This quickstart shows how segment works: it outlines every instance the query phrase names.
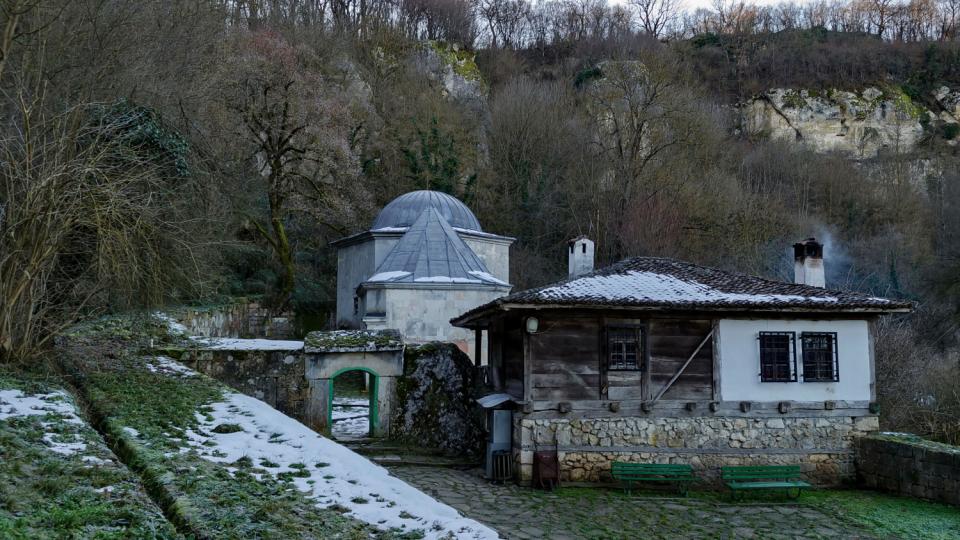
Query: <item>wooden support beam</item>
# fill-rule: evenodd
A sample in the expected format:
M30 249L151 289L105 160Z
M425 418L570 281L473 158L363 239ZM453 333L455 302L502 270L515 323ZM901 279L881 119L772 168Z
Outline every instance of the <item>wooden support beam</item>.
M651 400L650 404L657 402L676 381L694 359L706 343L711 339L714 334L714 329L712 329L699 344L694 351L686 361L673 376L661 389L655 397Z
M482 338L483 330L478 327L475 331L476 341L474 355L474 359L475 367L479 368L482 364Z

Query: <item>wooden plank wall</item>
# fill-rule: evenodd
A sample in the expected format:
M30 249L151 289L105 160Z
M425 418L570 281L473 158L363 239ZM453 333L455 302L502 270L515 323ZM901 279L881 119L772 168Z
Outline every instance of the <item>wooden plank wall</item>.
M602 329L598 318L540 318L540 332L530 335L532 400L563 400L600 399L602 346Z
M505 321L501 352L501 357L503 365L502 378L505 391L514 396L524 396L524 364L523 335L521 330L515 323L511 324L511 321Z
M708 320L668 319L655 319L650 322L648 329L648 345L650 349L650 397L655 396L687 360L712 329L712 322ZM662 398L666 400L711 400L713 391L713 342L711 338L701 349L695 358Z
M712 329L712 321L707 319L609 319L610 324L645 324L647 329L648 364L646 371L607 371L605 367L604 316L572 317L568 314L553 314L539 313L540 329L536 334L527 334L530 366L530 398L536 401L611 400L648 400L655 396L687 360ZM501 336L500 353L504 390L516 396L524 396L524 342L523 317L513 316L504 319L502 327L495 330ZM661 399L668 400L713 400L713 339L705 343L695 358Z

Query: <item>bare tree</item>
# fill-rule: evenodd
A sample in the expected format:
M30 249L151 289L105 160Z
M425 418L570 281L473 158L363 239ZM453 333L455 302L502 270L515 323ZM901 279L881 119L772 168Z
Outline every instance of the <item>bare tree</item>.
M17 105L16 129L0 138L0 207L4 208L0 232L0 362L23 362L33 359L61 330L83 316L94 315L104 309L154 305L163 301L171 291L193 292L202 273L196 250L201 238L192 228L189 205L202 212L202 198L188 195L181 186L193 184L187 177L174 182L169 173L139 147L129 147L122 135L130 126L112 116L96 118L90 106L76 107L61 116L44 115L41 100L21 96Z
M642 30L655 38L660 39L678 20L680 13L680 0L632 0L631 4L641 25Z

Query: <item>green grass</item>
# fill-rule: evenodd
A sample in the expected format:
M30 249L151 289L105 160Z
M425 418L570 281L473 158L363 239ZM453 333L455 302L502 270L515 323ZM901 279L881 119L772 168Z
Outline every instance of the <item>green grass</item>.
M89 425L66 422L61 414L51 413L43 416L22 416L0 420L0 538L11 539L78 538L111 539L127 538L162 539L181 538L148 496L135 475L116 460L97 433ZM32 374L20 376L8 369L0 377L0 389L13 389L48 392L59 389L54 377ZM87 443L85 450L69 455L54 453L44 442L44 436L52 433L59 440ZM83 460L83 456L112 461L105 463L90 463Z
M258 481L250 462L231 475L225 465L205 460L194 450L181 451L187 444L183 438L186 430L200 430L197 415L209 416L209 405L222 399L226 387L207 377L181 377L148 371L145 358L150 339L161 340L149 325L142 331L135 325L113 324L99 324L68 344L63 357L64 367L88 402L95 418L123 457L141 476L154 498L164 506L169 516L187 535L214 538L394 538L392 534L379 532L366 524L331 510L318 508L290 483L302 472L289 473L278 479L266 473ZM124 330L118 339L112 332L118 327ZM124 428L136 429L137 437Z
M906 539L943 540L960 538L960 509L945 505L916 499L869 491L839 490L816 490L804 495L802 499L804 503L814 506L823 511L837 514L879 536Z

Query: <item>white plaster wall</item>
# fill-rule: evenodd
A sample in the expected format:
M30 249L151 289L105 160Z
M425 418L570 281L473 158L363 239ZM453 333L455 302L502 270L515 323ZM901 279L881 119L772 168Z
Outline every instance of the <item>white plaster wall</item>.
M448 321L473 308L503 296L507 292L487 289L477 290L437 289L417 289L387 288L386 293L386 317L376 327L398 329L406 343L423 343L433 341L451 342L457 345L475 360L475 334L473 330L453 327ZM481 356L482 364L486 357L487 345L483 343Z
M376 269L390 251L399 240L399 235L392 236L376 236L351 245L343 246L338 249L337 302L336 318L338 327L362 327L360 314L354 315L353 300L358 286L374 274Z
M505 282L509 283L509 253L510 241L499 240L479 237L471 237L460 233L460 236L471 250L481 259L491 275Z
M867 401L871 399L872 376L870 362L869 323L865 320L759 320L725 319L719 322L720 356L719 360L720 372L721 400L728 401L822 401L828 400ZM796 343L798 382L791 383L771 382L760 382L759 351L758 333L762 331L787 331L796 333ZM800 332L837 332L839 381L826 383L803 382Z

